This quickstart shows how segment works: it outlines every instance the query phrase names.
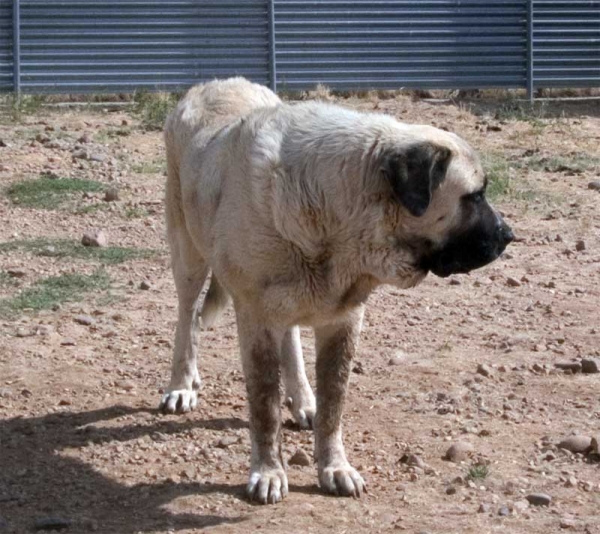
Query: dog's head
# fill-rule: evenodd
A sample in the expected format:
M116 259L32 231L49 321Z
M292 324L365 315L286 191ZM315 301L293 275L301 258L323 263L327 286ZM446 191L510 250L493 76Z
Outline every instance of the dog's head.
M479 158L470 146L457 136L433 128L423 129L426 135L419 135L417 140L405 140L400 144L384 148L379 157L379 174L388 190L393 202L400 204L399 235L401 243L412 251L416 269L444 277L456 273L466 273L494 261L514 238L512 231L499 214L490 205L485 197L487 182Z

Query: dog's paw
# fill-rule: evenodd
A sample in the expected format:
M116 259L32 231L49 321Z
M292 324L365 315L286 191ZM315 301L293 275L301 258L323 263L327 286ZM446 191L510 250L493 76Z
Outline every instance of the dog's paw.
M287 496L288 492L288 485L286 473L282 468L265 468L257 470L253 470L250 475L249 481L246 490L247 495L250 500L263 504L275 504Z
M178 389L172 390L164 394L159 405L159 410L164 414L185 413L191 411L197 406L197 391L192 389Z
M316 411L316 403L311 391L311 396L303 400L296 400L292 397L288 397L286 404L300 428L305 429L313 429L313 423Z
M367 492L365 482L357 470L347 463L343 463L336 465L328 466L319 472L319 481L322 488L329 493L339 496L350 496L356 498Z

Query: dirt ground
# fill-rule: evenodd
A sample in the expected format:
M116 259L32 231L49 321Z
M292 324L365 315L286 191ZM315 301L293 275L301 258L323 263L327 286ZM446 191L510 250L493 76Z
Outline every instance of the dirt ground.
M138 118L124 111L43 111L0 123L0 243L22 243L0 251L0 307L45 278L66 274L108 273L111 287L81 294L74 300L40 311L23 308L0 319L0 532L28 532L56 527L70 533L256 532L305 532L514 533L543 534L562 531L600 533L600 464L595 454L572 454L555 446L571 434L600 435L600 374L568 373L554 367L556 363L600 357L600 193L587 185L600 177L600 103L596 102L548 102L532 112L515 103L484 101L460 102L412 100L405 96L385 99L372 96L339 100L342 105L392 114L401 120L431 124L460 133L481 152L503 189L494 201L519 237L500 260L472 274L442 279L431 276L415 290L380 289L370 299L344 420L346 452L368 482L369 494L356 500L326 496L318 489L315 466L289 466L290 496L277 506L256 506L243 498L249 459L248 418L232 310L218 327L201 334L200 372L203 380L198 409L183 416L160 416L156 408L168 380L176 317L176 298L170 271L163 218L164 150L160 132L142 128ZM104 192L75 193L68 204L49 210L15 204L6 192L9 185L43 175L94 180L119 189L119 201L104 202ZM51 242L41 249L22 245L36 238L80 240L84 232L102 228L110 245L152 251L151 255L115 263L56 254ZM284 455L287 461L299 448L312 456L313 433L296 429L285 410ZM442 459L450 444L467 441L475 450L459 464ZM314 349L310 331L302 332L310 379L314 383ZM542 492L553 498L549 506L529 506L526 496Z

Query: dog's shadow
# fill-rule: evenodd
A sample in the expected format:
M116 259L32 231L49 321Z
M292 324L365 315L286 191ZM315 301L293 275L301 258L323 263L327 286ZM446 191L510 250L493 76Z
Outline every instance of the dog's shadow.
M155 433L173 434L197 427L209 429L246 428L248 423L240 419L216 419L201 421L160 419L147 425L133 424L128 426L104 427L90 435L85 426L151 410L117 406L87 412L54 414L29 418L21 417L0 421L0 531L3 525L16 532L33 529L40 518L59 518L72 522L68 532L116 532L120 533L149 532L161 530L201 529L225 523L235 523L245 520L240 516L203 515L200 510L192 514L171 512L164 506L180 496L223 493L243 499L243 486L165 481L124 485L102 474L84 462L65 453L68 449L84 447L90 440L95 443L124 442Z

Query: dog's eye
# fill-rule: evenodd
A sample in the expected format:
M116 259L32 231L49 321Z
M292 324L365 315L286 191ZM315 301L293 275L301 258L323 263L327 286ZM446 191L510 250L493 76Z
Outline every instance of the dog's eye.
M485 197L485 190L481 190L476 192L466 195L462 197L464 201L475 204L480 204L478 203L484 202L483 201Z

